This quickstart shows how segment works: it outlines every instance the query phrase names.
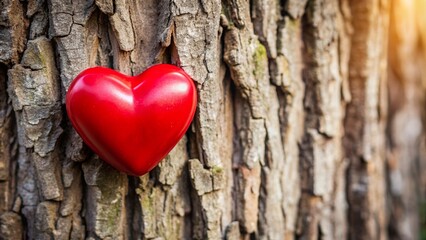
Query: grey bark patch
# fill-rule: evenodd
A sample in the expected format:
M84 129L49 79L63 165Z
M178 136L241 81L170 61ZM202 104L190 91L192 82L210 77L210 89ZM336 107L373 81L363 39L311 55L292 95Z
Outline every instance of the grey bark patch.
M200 196L206 193L213 191L213 185L210 171L204 169L202 164L196 159L193 159L189 161L189 169L192 182L194 188Z

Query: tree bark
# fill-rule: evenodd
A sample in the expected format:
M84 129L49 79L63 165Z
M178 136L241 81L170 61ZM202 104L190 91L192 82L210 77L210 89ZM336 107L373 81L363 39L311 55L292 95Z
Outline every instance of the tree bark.
M424 142L423 122L424 88L415 88L425 82L420 75L421 65L410 56L423 60L426 52L418 53L419 41L426 39L426 29L417 33L421 19L414 20L416 7L402 5L407 1L396 0L391 4L385 0L212 0L147 0L141 1L85 0L0 0L0 239L337 239L417 239L419 231L419 203ZM130 75L137 75L154 63L171 63L181 67L196 81L198 104L195 118L186 135L160 164L147 175L137 178L120 173L99 159L82 141L69 122L65 109L65 94L71 82L82 70L97 65L109 67ZM404 36L405 24L397 11L404 7L413 17L408 37L394 38L393 35Z

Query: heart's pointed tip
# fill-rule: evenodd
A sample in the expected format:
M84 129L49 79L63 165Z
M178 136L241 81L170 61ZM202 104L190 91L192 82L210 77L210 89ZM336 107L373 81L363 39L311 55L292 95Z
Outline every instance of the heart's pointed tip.
M151 161L145 159L147 158L137 159L133 158L129 159L122 158L118 159L114 159L116 160L114 162L108 161L112 159L106 160L106 162L108 162L112 166L119 171L124 173L130 176L137 177L141 177L147 174L151 171L158 165L161 160L162 159L158 160L154 159Z
M133 169L124 171L123 172L129 176L137 177L141 177L149 173L152 170L140 169L142 170ZM156 165L153 167L154 168Z
M136 177L142 177L148 173L148 172L139 173L127 172L125 173L129 176Z

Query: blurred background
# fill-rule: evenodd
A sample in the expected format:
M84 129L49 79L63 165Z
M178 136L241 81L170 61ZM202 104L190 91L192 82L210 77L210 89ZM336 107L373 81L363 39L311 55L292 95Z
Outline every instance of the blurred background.
M388 131L390 148L388 154L388 179L390 188L392 212L389 231L403 233L411 235L410 227L416 224L419 217L421 224L421 239L426 239L426 140L425 136L426 102L426 0L392 0L389 29L388 70L389 88L389 116ZM389 235L393 239L406 239L403 235ZM417 201L421 202L417 209L415 205ZM399 223L394 225L391 223Z

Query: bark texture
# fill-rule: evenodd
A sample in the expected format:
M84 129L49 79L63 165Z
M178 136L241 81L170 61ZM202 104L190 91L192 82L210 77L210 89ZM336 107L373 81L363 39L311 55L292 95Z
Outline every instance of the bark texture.
M426 29L416 17L416 7L402 0L389 1L383 0L149 0L139 1L125 0L0 0L0 239L270 239L417 239L419 231L419 201L425 142L423 130L424 87L421 72L426 51L418 53L419 46L426 46ZM147 175L137 178L120 173L99 159L82 141L67 119L64 103L66 92L72 80L84 69L97 65L109 67L130 75L137 75L154 63L171 63L182 67L195 81L198 93L197 113L186 135L160 164ZM413 18L400 17L397 9L405 9Z

